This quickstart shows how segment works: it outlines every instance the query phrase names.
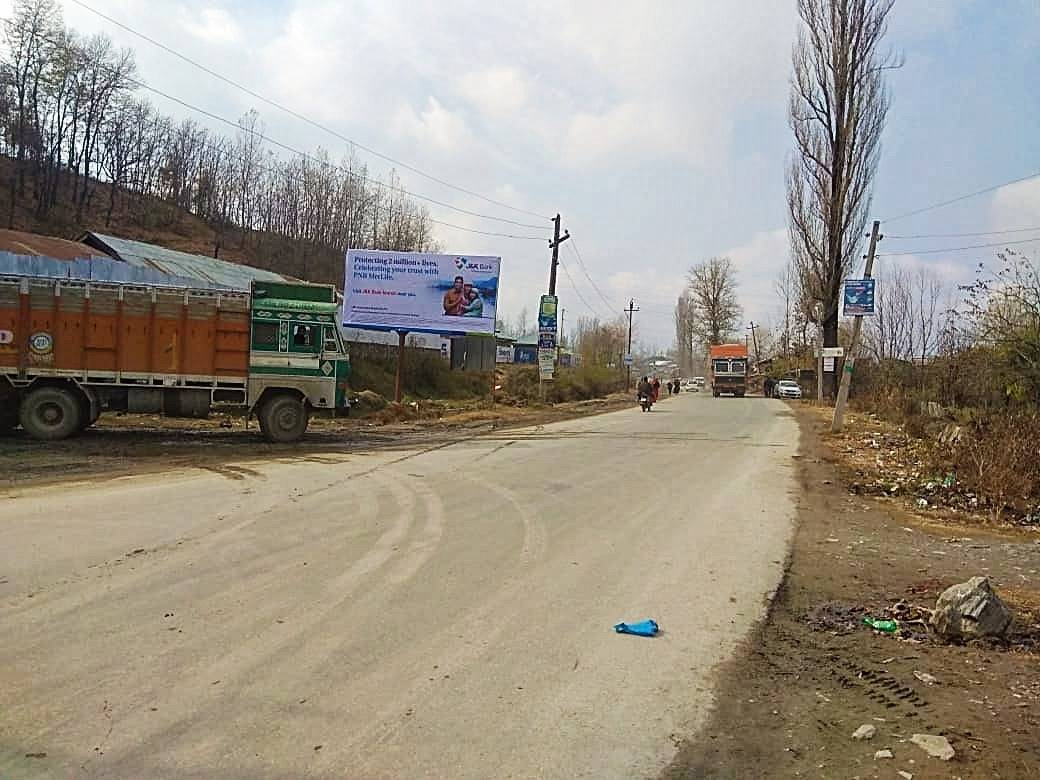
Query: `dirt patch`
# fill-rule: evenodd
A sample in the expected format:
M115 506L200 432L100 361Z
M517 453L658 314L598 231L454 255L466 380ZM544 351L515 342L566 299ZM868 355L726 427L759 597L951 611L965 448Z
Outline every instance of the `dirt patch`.
M613 411L633 404L626 395L550 406L516 407L422 402L397 415L375 414L358 418L314 418L305 437L295 444L273 445L260 436L255 420L249 423L243 415L218 414L202 420L167 418L157 415L103 414L95 426L76 437L56 443L34 441L19 431L0 437L0 490L79 479L104 479L192 467L217 467L230 461L303 456L332 452L362 452L377 449L429 446L448 440L461 429L469 434L550 423Z
M749 777L897 778L899 770L921 778L1020 778L1040 776L1040 550L1039 535L1014 529L973 530L970 536L933 518L917 518L892 501L883 502L850 493L839 478L821 417L801 408L797 413L803 428L803 450L798 458L801 489L798 526L786 576L767 617L735 659L722 668L716 708L703 732L684 745L664 778L742 778ZM1009 641L946 645L934 642L920 622L943 588L977 574L988 575L997 591L1017 613ZM910 740L915 733L944 735L957 752L949 763L932 758ZM861 624L865 616L898 619L900 630L894 634L875 632ZM876 736L866 741L853 740L851 734L864 723L876 727ZM892 758L874 758L879 750L891 750Z

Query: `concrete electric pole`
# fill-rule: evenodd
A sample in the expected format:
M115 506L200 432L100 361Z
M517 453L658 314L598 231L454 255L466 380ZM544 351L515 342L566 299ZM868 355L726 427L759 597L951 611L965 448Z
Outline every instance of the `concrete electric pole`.
M845 360L833 416L831 431L836 434L842 430L854 367L856 352L858 348L863 316L857 314L854 319L852 336L848 354ZM871 278L877 243L883 236L879 233L880 221L874 220L872 228L864 275L865 280Z
M624 310L628 315L628 326L627 349L625 358L631 358L632 354L632 340L633 318L633 313L639 311L639 308L634 306L634 299L630 299L630 303L628 308ZM626 391L631 389L631 364L626 364Z

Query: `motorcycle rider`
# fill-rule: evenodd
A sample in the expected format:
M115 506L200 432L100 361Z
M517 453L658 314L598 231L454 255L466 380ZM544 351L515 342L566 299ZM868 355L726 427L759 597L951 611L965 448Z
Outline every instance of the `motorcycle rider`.
M652 386L647 377L643 376L640 380L637 389L637 398L645 397L652 400Z

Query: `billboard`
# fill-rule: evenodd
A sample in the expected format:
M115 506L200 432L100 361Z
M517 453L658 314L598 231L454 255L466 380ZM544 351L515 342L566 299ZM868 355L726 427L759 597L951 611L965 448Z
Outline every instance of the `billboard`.
M844 281L843 302L843 316L869 316L874 315L875 289L876 280L869 278L865 279L848 279Z
M346 260L342 325L351 327L443 333L473 333L494 334L501 258L493 256L471 256L361 250L348 250Z

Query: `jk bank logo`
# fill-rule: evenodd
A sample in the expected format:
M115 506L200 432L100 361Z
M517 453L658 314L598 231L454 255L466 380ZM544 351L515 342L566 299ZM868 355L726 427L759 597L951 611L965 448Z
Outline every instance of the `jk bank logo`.
M464 257L458 256L454 261L456 266L459 271L466 269L476 272L488 272L492 271L494 267L490 264L486 263L473 262Z

